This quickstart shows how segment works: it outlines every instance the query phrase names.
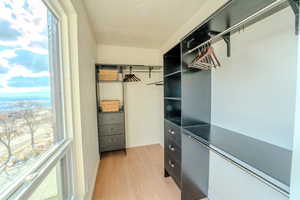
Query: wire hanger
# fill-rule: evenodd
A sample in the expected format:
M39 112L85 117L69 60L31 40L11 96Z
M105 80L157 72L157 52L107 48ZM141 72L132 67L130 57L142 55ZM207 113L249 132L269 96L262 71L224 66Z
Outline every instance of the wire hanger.
M130 66L130 73L125 75L124 80L123 78L123 82L138 82L142 80L140 79L136 76L136 75L132 73L132 66Z
M211 70L212 68L216 68L221 66L221 65L215 53L213 48L210 43L208 43L204 45L199 47L198 49L198 53L195 58L188 66L188 67L192 68L196 68L204 70Z

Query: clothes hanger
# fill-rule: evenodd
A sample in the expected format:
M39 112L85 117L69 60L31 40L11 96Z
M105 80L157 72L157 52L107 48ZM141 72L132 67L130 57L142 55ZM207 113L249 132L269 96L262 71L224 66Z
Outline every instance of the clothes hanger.
M194 60L187 66L201 69L206 70L211 70L212 68L216 68L221 66L221 65L215 53L214 54L214 50L210 43L208 43L203 46L202 46L198 49L198 53Z
M138 82L142 80L140 79L139 78L135 76L136 75L132 73L132 66L130 66L130 73L125 75L124 79L122 80L125 82Z
M199 49L198 50L198 54L191 64L195 67L201 69L205 70L209 70L212 66L213 67L211 63L211 60L207 53L208 53L208 49L206 45L204 46L203 46Z

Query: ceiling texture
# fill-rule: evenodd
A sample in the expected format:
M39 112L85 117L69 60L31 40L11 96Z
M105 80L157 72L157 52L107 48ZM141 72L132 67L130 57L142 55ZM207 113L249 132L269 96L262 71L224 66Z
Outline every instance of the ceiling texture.
M148 48L160 48L163 43L167 41L170 36L175 32L196 13L206 0L84 0L90 20L96 34L97 42L101 44L112 45Z

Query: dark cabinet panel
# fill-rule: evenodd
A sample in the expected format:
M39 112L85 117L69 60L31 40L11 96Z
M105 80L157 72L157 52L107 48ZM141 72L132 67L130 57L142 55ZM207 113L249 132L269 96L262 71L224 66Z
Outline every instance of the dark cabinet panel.
M164 80L165 85L164 88L164 96L167 97L171 97L180 98L181 96L181 73L179 73L175 75L170 77L166 77Z
M100 114L99 118L100 122L100 126L106 124L124 124L124 114L123 112L109 113L104 113L104 112Z
M180 189L181 187L181 163L177 161L167 153L165 155L165 168L170 176L172 176L172 177Z
M123 150L126 148L125 135L125 127L124 112L108 113L100 112L99 115L99 136L100 152L112 151L119 150Z
M179 70L181 70L181 48L180 44L177 44L177 45L164 55L164 75L166 75L175 72Z
M101 126L100 127L100 134L101 136L110 135L117 135L124 134L125 131L124 124L105 124Z
M181 147L174 142L176 141L173 141L173 140L169 138L165 138L165 150L169 156L170 156L178 162L181 163Z
M208 195L209 173L209 152L208 148L201 144L190 136L185 132L183 130L182 137L182 192L181 194L182 200L197 200L205 197Z
M112 135L108 136L104 136L100 137L101 148L102 147L115 146L124 146L125 140L125 139L124 135Z
M192 121L196 121L200 123L210 123L211 117L211 71L206 71L188 71L184 73L183 72L182 81L182 122L182 126L186 126ZM183 62L183 66L185 65Z
M166 119L178 125L181 125L181 101L177 101L166 99L165 98L164 105L164 111L165 119Z
M164 163L165 177L171 176L178 186L181 188L181 45L177 44L176 46L167 52L164 56L164 115L165 119L164 128L164 141L165 145L164 154Z
M165 129L164 138L165 148L164 153L165 159L164 157L165 163L165 169L168 175L169 175L173 178L177 185L181 188L181 128L173 123L168 121L169 120L165 120Z
M165 131L164 129L165 135L166 137L164 138L168 138L174 141L177 145L181 146L181 138L180 133L181 131L180 127L171 122L170 122L167 120L165 120L165 125L164 127Z
M113 145L109 146L105 146L101 147L101 152L115 151L120 150L124 150L124 145Z

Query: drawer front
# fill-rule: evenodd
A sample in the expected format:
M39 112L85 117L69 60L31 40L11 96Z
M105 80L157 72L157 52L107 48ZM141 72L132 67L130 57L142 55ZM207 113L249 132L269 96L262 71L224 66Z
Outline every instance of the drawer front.
M100 143L101 149L102 149L112 146L123 146L124 148L125 144L125 136L123 135L115 135L111 136L104 136L100 137Z
M101 136L110 135L120 135L124 134L124 124L102 124L104 125L100 125L100 134Z
M119 145L115 146L114 145L112 146L101 147L101 152L114 151L118 150L122 150L125 149L124 145L121 145L117 146Z
M169 174L174 180L179 187L181 188L181 167L180 163L179 163L173 159L170 155L166 154L165 161L165 168Z
M110 124L124 124L124 113L101 113L100 116L100 120L99 118L100 123L100 127L101 125Z
M172 140L170 140L166 139L165 142L165 149L166 153L179 163L181 163L181 148Z
M172 123L166 120L165 119L165 124L164 128L165 134L165 139L170 139L176 142L177 145L181 146L181 134L180 127L179 127Z

